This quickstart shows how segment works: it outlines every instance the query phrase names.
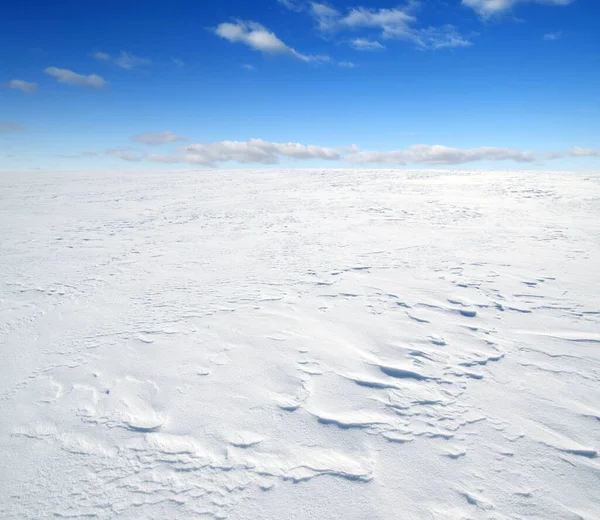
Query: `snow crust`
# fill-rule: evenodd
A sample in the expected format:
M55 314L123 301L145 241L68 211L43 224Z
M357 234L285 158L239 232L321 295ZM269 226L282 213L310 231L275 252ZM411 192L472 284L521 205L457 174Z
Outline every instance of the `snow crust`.
M599 519L600 458L600 174L517 172L270 171L4 175L0 176L0 518L435 519Z

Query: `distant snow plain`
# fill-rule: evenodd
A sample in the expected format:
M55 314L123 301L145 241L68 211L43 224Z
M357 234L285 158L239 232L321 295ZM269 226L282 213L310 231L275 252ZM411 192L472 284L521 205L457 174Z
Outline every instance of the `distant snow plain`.
M0 518L287 519L540 519L599 519L600 513L600 173L279 170L256 171L208 171L160 173L41 173L0 175Z

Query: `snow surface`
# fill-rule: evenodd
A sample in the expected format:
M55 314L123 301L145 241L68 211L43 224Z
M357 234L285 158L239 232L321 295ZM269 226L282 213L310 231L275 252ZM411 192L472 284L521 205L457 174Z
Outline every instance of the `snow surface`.
M140 174L3 174L0 180L0 518L429 519L591 519L600 517L600 174L520 172L271 171Z

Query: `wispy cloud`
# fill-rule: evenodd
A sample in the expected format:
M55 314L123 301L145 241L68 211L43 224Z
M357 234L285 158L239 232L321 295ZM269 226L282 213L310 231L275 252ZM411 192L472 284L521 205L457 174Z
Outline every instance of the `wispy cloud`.
M180 59L173 58L172 61L177 67L182 68L184 65L184 61Z
M301 0L277 0L277 2L285 7L290 10L299 12L300 11L304 9L304 2Z
M0 133L5 133L23 131L25 128L21 125L17 123L10 121L0 121Z
M130 162L137 162L141 161L141 157L132 153L125 149L109 149L106 153L111 156Z
M481 17L485 19L504 13L518 4L525 3L534 3L561 6L565 6L574 2L576 0L462 0L462 5L466 6L472 9Z
M3 84L8 88L20 90L26 93L33 93L37 91L38 87L37 83L27 81L18 79L13 79Z
M512 161L522 163L560 159L568 157L600 157L600 149L584 148L576 146L566 151L534 152L508 148L492 147L483 147L464 149L450 147L439 145L432 145L421 144L411 146L401 150L381 151L367 151L349 150L349 154L344 157L347 161L357 164L383 164L393 166L400 166L410 164L425 164L438 166L462 164L481 161Z
M466 37L459 34L455 27L451 25L445 25L438 27L415 28L417 21L415 12L419 2L411 1L405 6L388 9L377 9L362 7L351 8L345 14L327 5L314 1L310 5L310 12L315 20L318 28L322 33L331 34L347 31L377 31L377 38L388 39L405 40L423 49L437 49L453 47L466 47L472 44ZM352 41L351 45L359 50L374 50L384 48L379 42L364 38L359 38Z
M129 70L133 69L133 68L152 64L151 60L139 57L122 50L118 56L114 57L107 53L103 52L96 52L92 53L93 57L100 61L109 61L122 68Z
M445 25L440 27L431 27L420 30L416 32L415 37L412 41L420 48L438 50L436 49L468 47L472 45L472 42L461 36L453 25Z
M439 145L428 145L423 144L411 146L403 150L383 151L363 151L351 154L346 159L351 162L361 164L380 164L395 165L418 164L445 165L454 165L485 160L496 161L510 160L520 162L532 162L536 160L535 153L506 148L486 147L467 149L460 149Z
M559 39L562 38L562 32L560 31L555 31L557 32L552 32L544 34L543 39L547 41L554 41Z
M67 159L89 158L98 156L98 153L89 151L84 152L75 154L56 154L56 157Z
M600 149L583 148L579 147L574 147L569 151L569 155L576 157L600 157Z
M246 64L242 65L242 68L249 71L253 71L257 68L256 67L250 64Z
M355 68L356 66L356 64L352 62L344 61L340 61L339 63L338 61L338 66L344 68Z
M317 22L319 29L324 32L331 31L340 21L342 17L340 13L335 9L325 4L317 2L310 2L310 12Z
M252 139L246 142L234 141L227 141L205 144L193 144L180 147L176 154L170 156L156 155L148 155L146 159L157 162L197 164L201 165L212 166L225 162L232 161L242 163L277 164L282 157L300 160L314 159L333 160L338 160L342 157L340 151L336 149L314 145L305 145L298 143L284 143L268 142L261 139Z
M217 26L215 33L220 37L232 43L241 43L248 46L253 50L267 54L280 55L288 55L305 62L321 62L330 60L325 56L310 56L299 52L287 45L272 32L262 25L256 22L239 20L234 23L223 23Z
M361 51L372 51L381 50L386 47L378 41L365 38L357 38L350 41L350 45L355 49Z
M96 52L92 54L93 57L101 61L109 61L111 58L112 57L108 54L103 52Z
M121 51L120 55L114 60L115 64L122 68L129 70L133 69L134 67L147 65L151 64L151 60L138 57L130 53L123 51Z
M185 141L188 139L181 137L170 131L161 132L147 133L141 134L131 137L132 141L149 145L157 145L181 141Z
M95 74L85 75L79 74L67 69L62 69L55 67L47 67L44 72L56 78L59 82L79 86L97 89L102 89L108 84L103 78Z

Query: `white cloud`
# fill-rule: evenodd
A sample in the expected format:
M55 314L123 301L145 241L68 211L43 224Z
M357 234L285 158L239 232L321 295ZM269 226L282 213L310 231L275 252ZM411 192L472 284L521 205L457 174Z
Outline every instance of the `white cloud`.
M74 154L56 154L56 157L68 159L88 158L97 156L99 155L95 152L87 151L82 153Z
M562 32L558 31L554 32L544 34L543 39L549 41L554 41L560 39L562 36Z
M349 13L337 22L342 26L346 26L350 28L373 28L382 29L384 37L393 38L400 36L404 36L405 32L410 32L409 26L416 21L415 15L411 14L412 8L409 6L404 8L382 9L370 9L362 7L351 9Z
M314 145L303 145L299 143L281 143L267 142L260 139L252 139L246 142L234 141L227 141L205 144L193 144L181 147L176 154L171 156L149 155L145 158L151 161L173 163L178 162L191 164L210 165L231 161L242 163L276 164L283 157L301 160L312 159L337 160L341 158L340 150Z
M241 66L243 69L251 71L255 70L255 67L253 65L249 64L245 64Z
M44 72L54 77L56 77L59 82L79 86L101 89L105 87L107 83L103 78L95 74L85 75L79 74L67 69L60 69L56 67L47 67Z
M129 70L133 69L134 67L147 65L151 64L151 60L146 59L135 56L129 52L121 51L120 55L114 60L115 64L122 68Z
M353 8L344 15L338 11L324 4L316 2L311 3L311 13L317 23L319 30L325 33L332 33L351 30L377 30L379 38L388 39L395 39L408 41L423 49L438 49L452 47L465 47L471 45L470 41L460 35L454 26L448 25L418 29L414 27L417 21L414 12L419 3L415 1L411 1L404 7L399 7L388 9L377 9L361 7ZM378 42L372 42L366 38L358 38L350 43L359 50L372 50L384 47Z
M101 61L110 61L118 66L127 70L130 70L138 66L142 66L151 64L151 60L138 57L126 51L122 51L118 57L113 58L110 54L102 52L96 52L92 54L93 57Z
M302 10L303 10L304 6L302 1L296 0L277 0L278 2L279 3L288 9L294 11L298 12Z
M330 58L323 56L310 56L302 54L287 45L282 41L272 32L260 24L250 21L240 21L233 23L223 23L217 26L215 30L216 34L232 43L242 43L254 50L268 54L272 54L289 55L304 62L315 61L328 61Z
M342 15L338 10L314 1L311 5L311 12L318 24L320 31L338 31L346 29L355 29L368 28L381 30L384 38L397 38L411 32L410 25L416 22L416 18L413 13L414 5L410 4L402 8L400 7L389 9L378 9L359 7L350 9L346 15Z
M482 161L512 161L520 163L529 163L544 160L553 160L569 157L600 157L600 149L574 147L566 151L542 152L537 153L515 149L495 147L483 147L462 149L439 145L430 145L422 144L410 146L404 149L385 151L363 151L355 144L344 147L333 148L289 142L285 143L270 142L259 139L251 139L247 141L225 141L203 144L191 144L178 147L173 154L140 154L128 148L107 149L107 154L126 161L137 162L144 160L161 163L180 163L214 167L227 162L235 162L243 164L278 164L282 158L301 160L317 159L331 161L338 161L342 160L359 165L379 165L400 166L412 164L421 164L435 166L449 166ZM71 158L93 156L95 152L85 152L81 154L60 156ZM0 131L4 125L0 123Z
M175 65L180 68L181 68L185 65L184 64L183 60L174 58L172 60Z
M414 37L414 43L418 46L425 49L431 49L435 50L444 48L465 47L471 46L472 43L459 34L455 28L451 25L447 25L440 27L431 27L417 31Z
M32 93L38 91L38 85L33 82L28 82L24 80L13 79L5 83L5 86L8 88L20 90L26 93Z
M366 38L356 38L350 42L350 45L357 50L364 51L371 51L380 50L386 48L378 41L374 40L370 40Z
M344 68L355 68L356 66L356 64L352 62L344 61L340 61L342 62L338 62L338 66Z
M109 61L111 58L109 54L102 52L96 52L92 54L93 57L101 61Z
M462 4L473 9L477 14L483 18L488 18L506 12L516 5L523 3L533 3L550 5L565 6L570 4L576 0L462 0Z
M9 121L0 121L0 133L6 133L10 132L23 131L24 127L21 125L17 123Z
M324 4L316 2L312 2L310 5L310 12L317 22L320 30L325 32L333 30L341 18L340 12Z
M570 150L569 155L577 157L600 157L600 149L595 149L576 147L574 147Z
M148 154L147 154L144 159L154 162L167 163L169 164L176 163L188 162L181 157L173 155Z
M437 145L413 145L403 150L387 151L364 151L351 154L346 158L351 162L361 164L377 164L404 165L410 163L440 165L453 165L484 160L498 161L509 160L520 162L531 162L536 160L536 156L531 152L520 151L506 148L484 147L469 149L460 149Z
M177 135L170 131L163 131L165 132L146 133L137 135L132 137L132 141L142 143L149 145L157 145L181 141L186 141L186 139Z
M137 162L141 160L141 157L138 156L131 153L126 150L122 149L110 149L105 153L112 156L126 161L133 162Z

